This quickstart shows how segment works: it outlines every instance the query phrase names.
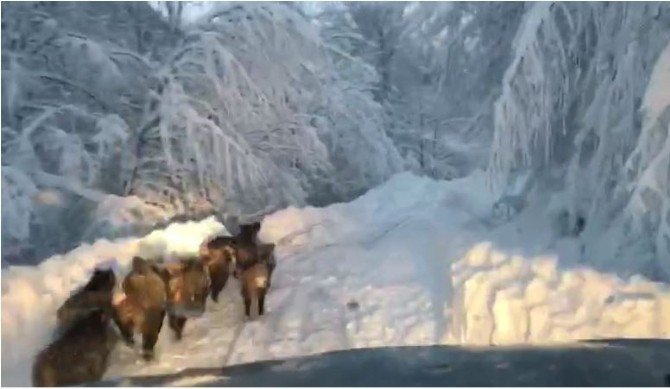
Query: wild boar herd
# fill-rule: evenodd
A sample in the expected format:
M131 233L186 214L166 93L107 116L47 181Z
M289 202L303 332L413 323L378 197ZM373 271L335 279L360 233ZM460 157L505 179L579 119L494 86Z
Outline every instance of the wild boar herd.
M53 342L36 356L33 366L32 380L34 386L60 386L75 385L99 380L106 371L109 355L120 337L129 346L134 345L134 334L140 334L142 339L142 359L149 360L154 359L154 349L166 315L176 340L181 340L187 319L204 315L207 296L217 303L221 291L225 288L230 275L240 280L245 316L250 319L252 302L256 301L259 316L264 314L265 295L271 284L271 277L276 264L273 244L261 244L257 238L261 223L240 225L239 233L234 236L219 236L204 241L200 246L198 255L170 262L133 257L131 271L124 277L120 288L123 293L117 293L117 280L113 270L96 268L88 283L70 296L57 311L57 327ZM118 331L111 325L112 320Z

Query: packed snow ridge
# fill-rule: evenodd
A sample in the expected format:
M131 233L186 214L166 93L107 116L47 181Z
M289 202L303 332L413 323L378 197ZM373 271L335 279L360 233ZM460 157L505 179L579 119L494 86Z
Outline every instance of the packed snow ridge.
M476 246L452 266L452 279L454 288L452 332L460 343L488 345L492 344L565 342L583 339L633 337L670 338L670 290L637 276L625 282L614 276L600 273L588 268L582 268L558 271L556 258L541 256L529 260L520 256L508 256L501 252L493 250L491 244L487 242Z
M587 268L565 269L553 256L528 257L502 250L488 241L492 230L490 219L493 197L488 194L485 173L481 171L460 180L437 181L402 172L354 201L321 208L288 208L265 217L259 239L276 243L277 269L266 303L267 315L252 321L244 320L238 282L232 279L217 303L208 302L206 315L187 324L182 341L174 341L167 330L162 332L157 347L157 360L149 363L139 360L135 351L119 343L106 376L113 377L174 372L189 367L209 367L361 347L448 344L480 344L539 343L609 337L670 337L670 292L665 285L649 282L639 277L625 280ZM175 224L141 238L99 242L82 246L65 255L52 257L35 267L11 267L2 273L2 366L3 384L29 385L32 357L49 342L55 323L55 311L73 289L83 285L96 265L111 263L122 277L133 255L151 257L195 253L204 237L227 232L213 217L199 222Z

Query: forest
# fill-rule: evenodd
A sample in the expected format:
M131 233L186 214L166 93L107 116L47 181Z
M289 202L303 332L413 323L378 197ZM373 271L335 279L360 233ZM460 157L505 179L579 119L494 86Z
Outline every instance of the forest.
M492 213L503 223L534 204L544 204L558 237L578 233L582 240L578 257L630 267L655 278L668 279L670 272L670 112L668 108L670 16L668 3L506 3L430 2L384 3L28 2L2 4L2 264L29 264L99 238L117 238L147 232L170 221L196 219L215 213L222 218L252 218L290 206L319 206L350 201L402 171L447 181L485 169L497 201ZM634 267L621 259L635 257Z

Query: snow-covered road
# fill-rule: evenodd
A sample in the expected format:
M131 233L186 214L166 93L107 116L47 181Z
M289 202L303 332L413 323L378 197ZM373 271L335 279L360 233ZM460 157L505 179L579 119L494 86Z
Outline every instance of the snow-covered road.
M188 367L216 367L229 364L310 354L333 350L365 347L439 344L448 342L450 281L449 264L473 243L482 227L477 220L477 212L486 212L486 198L469 198L458 190L464 185L441 183L407 174L396 177L385 186L374 190L351 203L334 205L326 208L287 209L265 218L260 239L278 243L277 254L278 266L266 304L268 311L264 317L248 322L244 320L238 282L234 280L227 286L219 303L209 303L207 315L188 323L183 340L175 343L168 331L163 332L159 341L157 362L147 364L137 358L138 352L118 346L108 377L165 373ZM470 180L469 185L484 184L483 175Z
M670 337L670 294L665 286L637 280L626 282L594 272L561 271L550 257L530 258L498 252L491 244L481 243L493 236L488 222L493 200L486 189L483 171L463 179L443 182L402 173L350 203L320 208L289 208L265 217L259 237L266 242L276 242L278 265L266 303L266 316L252 321L244 320L238 282L232 279L216 303L209 302L205 316L187 322L183 340L176 342L166 325L157 345L157 359L149 364L141 360L137 351L118 344L106 377L168 373L191 367L213 367L244 362L297 356L335 350L366 347L472 343L499 344L573 340L582 335L596 336ZM122 271L133 255L195 252L204 237L224 230L221 225L211 219L198 223L174 225L143 238L112 242L103 241L46 261L38 267L12 268L3 272L2 311L2 384L28 384L30 363L35 352L47 343L55 321L53 312L73 288L84 283L94 265L113 256Z

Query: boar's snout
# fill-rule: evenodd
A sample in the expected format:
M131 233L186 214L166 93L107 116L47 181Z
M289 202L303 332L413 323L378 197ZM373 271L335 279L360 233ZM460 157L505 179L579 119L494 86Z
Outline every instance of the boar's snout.
M197 290L193 290L185 286L183 289L174 294L174 298L168 309L173 315L184 317L198 317L204 315L207 295L207 289Z
M168 308L169 313L175 316L189 318L195 318L200 317L204 314L205 310L204 304L176 304Z
M168 283L170 292L168 310L171 314L182 317L198 317L204 315L206 300L209 294L209 279L204 265L199 260L188 260L180 263L173 271L172 277Z

